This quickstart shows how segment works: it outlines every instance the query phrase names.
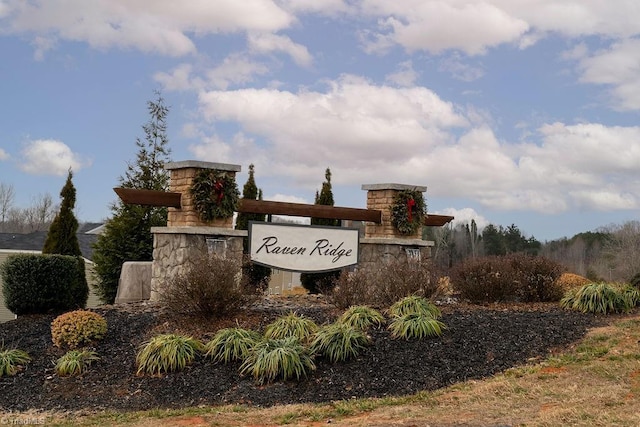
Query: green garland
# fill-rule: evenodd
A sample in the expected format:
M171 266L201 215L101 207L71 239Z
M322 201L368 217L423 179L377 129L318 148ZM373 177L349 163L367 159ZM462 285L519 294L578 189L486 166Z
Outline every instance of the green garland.
M222 219L231 217L237 209L239 196L240 194L234 176L218 170L207 170L205 169L198 172L194 178L191 188L191 193L196 212L197 211L201 220L207 222L216 219Z
M424 223L424 218L426 214L426 205L421 191L417 191L405 190L398 192L394 199L394 203L391 208L391 221L393 226L398 230L400 234L407 235L411 235L416 233Z

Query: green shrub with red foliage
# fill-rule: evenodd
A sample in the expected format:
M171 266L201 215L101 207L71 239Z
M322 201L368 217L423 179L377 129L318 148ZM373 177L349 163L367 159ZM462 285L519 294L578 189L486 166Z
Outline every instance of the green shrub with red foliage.
M556 262L547 258L520 253L501 256L490 256L468 260L453 269L452 276L454 289L459 293L462 298L474 303L501 302L550 302L559 301L563 295L562 287L556 282L562 271L562 266Z

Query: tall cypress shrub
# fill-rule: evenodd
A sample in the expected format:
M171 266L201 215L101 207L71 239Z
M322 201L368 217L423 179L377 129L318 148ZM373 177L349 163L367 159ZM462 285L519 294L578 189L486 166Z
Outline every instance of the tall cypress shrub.
M243 273L248 278L251 285L256 287L263 288L268 286L269 279L271 275L271 268L256 264L247 259L243 264ZM249 167L248 179L243 188L242 195L242 199L255 200L262 200L262 191L257 186L255 180L255 169L253 163ZM265 214L247 213L239 212L236 221L236 229L241 230L248 230L249 222L251 221L264 222L266 218ZM244 238L243 243L244 254L248 254L249 250L248 238Z
M42 252L46 254L57 254L64 255L81 256L81 253L77 236L78 222L73 211L76 200L76 190L72 182L73 175L71 169L69 169L66 182L60 193L62 200L59 211L52 222L47 235Z
M311 293L320 293L332 289L335 285L337 280L340 275L340 270L320 273L301 273L301 285ZM322 185L321 191L315 195L315 205L321 205L334 206L334 200L332 192L331 177L331 172L328 167L325 172L325 180ZM340 226L340 220L323 218L315 218L311 217L311 225L330 226Z

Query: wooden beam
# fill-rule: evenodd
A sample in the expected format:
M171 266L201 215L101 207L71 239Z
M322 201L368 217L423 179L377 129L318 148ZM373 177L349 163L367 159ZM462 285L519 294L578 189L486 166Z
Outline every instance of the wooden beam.
M152 190L121 188L113 188L116 193L125 204L135 204L151 206L181 208L181 193L177 192L169 192Z
M382 215L381 211L377 210L339 207L322 205L279 202L259 200L240 199L238 208L238 212L248 213L282 215L320 218L333 219L364 221L377 223L381 222Z
M427 214L424 219L424 225L427 226L443 226L453 220L454 218L453 216L439 215Z

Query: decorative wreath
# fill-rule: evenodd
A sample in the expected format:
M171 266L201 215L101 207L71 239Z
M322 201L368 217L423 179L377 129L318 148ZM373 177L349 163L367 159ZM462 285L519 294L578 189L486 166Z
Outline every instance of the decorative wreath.
M191 189L191 193L196 212L198 212L200 219L206 222L211 220L231 217L237 209L238 201L240 194L234 178L223 171L215 170L201 170L195 175Z
M406 190L398 192L394 199L394 203L391 208L391 221L394 226L401 234L406 235L415 234L423 224L426 211L426 205L422 193L419 191Z

